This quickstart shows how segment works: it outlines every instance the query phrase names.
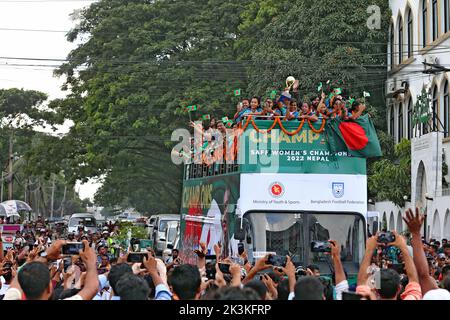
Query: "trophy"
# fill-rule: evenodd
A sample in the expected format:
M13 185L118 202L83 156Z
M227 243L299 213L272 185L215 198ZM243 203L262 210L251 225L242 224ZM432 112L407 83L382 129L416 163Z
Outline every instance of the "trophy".
M293 76L289 76L286 80L286 87L288 90L289 91L291 90L296 80Z

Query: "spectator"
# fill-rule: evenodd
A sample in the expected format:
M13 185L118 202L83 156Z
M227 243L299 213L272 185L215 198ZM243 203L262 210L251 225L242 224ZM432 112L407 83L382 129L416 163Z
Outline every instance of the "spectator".
M419 279L416 268L412 259L409 254L404 237L393 231L396 240L388 245L393 246L397 246L403 254L405 262L405 267L409 281L401 297L404 300L420 300L422 297L422 292L419 283ZM400 282L400 277L396 271L391 269L382 269L379 274L380 286L377 285L377 291L381 300L395 300L401 291ZM368 278L367 271L371 261L374 252L378 245L377 240L379 236L375 236L368 239L366 245L366 252L363 258L358 276L358 282L357 293L367 296L371 289L368 285Z
M121 300L121 299L118 293L116 285L122 276L126 274L131 274L133 273L131 268L128 264L124 263L121 263L116 265L112 266L108 276L108 280L111 288L112 290L112 296L111 300Z
M234 301L259 300L259 295L253 289L249 288L243 288L243 289L236 287L223 287L225 288L220 288L214 291L212 294L205 296L204 300L209 300L230 301Z
M171 272L168 277L168 283L172 290L174 300L197 300L200 298L201 288L201 280L200 273L196 266L190 265L180 265L179 267L175 268Z
M259 300L268 300L267 295L268 293L266 285L260 280L256 279L252 280L245 285L244 288L250 288L252 289L258 294Z
M122 300L148 300L149 292L150 294L150 289L147 283L143 278L136 275L127 273L122 276L119 280L116 285L117 292L121 299Z
M306 276L300 278L297 282L295 286L295 296L293 300L325 300L324 292L324 288L322 284L318 278L313 276Z

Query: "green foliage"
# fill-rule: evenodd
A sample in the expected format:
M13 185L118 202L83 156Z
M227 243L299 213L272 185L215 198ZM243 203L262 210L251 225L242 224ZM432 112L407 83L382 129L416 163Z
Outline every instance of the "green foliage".
M131 238L142 239L147 239L147 233L144 227L140 226L133 225L133 223L125 221L126 222L120 222L119 225L119 229L118 234L114 237L112 238L114 239L116 243L126 243L126 242L128 238L128 231L131 230Z
M395 147L394 160L386 158L375 162L369 167L369 175L368 182L369 194L370 194L380 201L387 200L391 201L400 207L404 207L405 201L404 196L411 197L411 144L409 140L403 139Z

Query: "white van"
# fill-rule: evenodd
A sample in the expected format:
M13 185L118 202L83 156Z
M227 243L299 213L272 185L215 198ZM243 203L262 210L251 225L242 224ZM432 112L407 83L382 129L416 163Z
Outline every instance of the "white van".
M93 233L97 233L97 223L94 215L93 214L85 213L74 213L76 214L72 214L69 220L68 227L68 232L71 233L77 233L78 229L79 226L83 226L85 232L89 231L89 230Z
M180 215L176 214L162 214L160 215L152 216L150 220L150 227L152 231L152 237L154 248L157 254L161 254L166 248L166 233L168 226L169 222L174 221L179 223L180 219Z

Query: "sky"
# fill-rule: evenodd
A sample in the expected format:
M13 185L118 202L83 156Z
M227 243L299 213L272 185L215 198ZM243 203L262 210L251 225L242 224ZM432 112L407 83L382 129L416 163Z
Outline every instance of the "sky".
M76 25L76 21L71 20L70 14L75 10L88 5L95 1L83 0L0 0L0 88L21 88L40 91L49 95L49 99L62 98L67 94L60 90L63 80L53 76L54 65L61 62L36 60L6 59L7 58L57 59L65 59L70 51L75 48L76 44L69 43L65 37L66 32ZM80 192L80 198L92 198L100 184L92 180L84 185L77 184L76 190ZM70 126L70 121L60 128L59 132L66 132Z

